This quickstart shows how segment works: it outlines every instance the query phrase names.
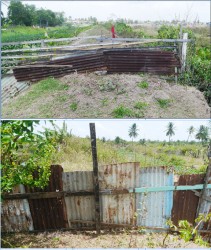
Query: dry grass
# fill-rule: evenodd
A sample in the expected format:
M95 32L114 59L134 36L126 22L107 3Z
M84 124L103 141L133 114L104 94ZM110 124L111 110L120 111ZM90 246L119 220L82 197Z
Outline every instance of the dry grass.
M166 239L163 246L163 241L166 235L165 233L150 233L142 234L135 232L123 231L118 233L114 231L106 232L102 232L102 234L97 237L95 232L74 232L76 233L68 232L48 232L35 234L23 233L19 233L7 235L3 235L2 240L2 247L31 248L97 248L162 248L166 247L171 248L200 248L200 246L192 242L185 242L176 235L169 235Z

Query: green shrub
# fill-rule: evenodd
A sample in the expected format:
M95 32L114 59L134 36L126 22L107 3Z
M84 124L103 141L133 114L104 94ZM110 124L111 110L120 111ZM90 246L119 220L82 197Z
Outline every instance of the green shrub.
M114 109L112 113L113 117L116 118L132 117L133 116L133 112L132 110L128 108L123 106L124 105L120 105L120 106Z
M140 82L142 83L138 83L138 87L145 89L147 89L149 87L149 83L145 81Z

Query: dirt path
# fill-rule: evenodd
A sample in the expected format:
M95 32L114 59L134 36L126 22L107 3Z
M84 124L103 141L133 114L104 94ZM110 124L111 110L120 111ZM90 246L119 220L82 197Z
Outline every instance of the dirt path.
M111 36L111 33L104 27L100 25L96 25L90 29L80 33L78 36L79 37L97 36L102 36L100 35L104 36L109 37ZM94 39L85 39L83 40L77 40L72 42L71 45L75 45L88 44L96 43L97 41Z
M169 235L166 239L163 246L163 241L166 235L167 234L161 233L131 233L125 230L124 232L119 233L112 231L108 232L104 232L100 235L96 236L95 232L86 232L82 233L78 232L74 234L70 232L57 232L33 234L27 234L19 233L7 235L2 237L2 247L31 248L97 248L198 248L206 248L196 244L192 242L185 242L176 235Z

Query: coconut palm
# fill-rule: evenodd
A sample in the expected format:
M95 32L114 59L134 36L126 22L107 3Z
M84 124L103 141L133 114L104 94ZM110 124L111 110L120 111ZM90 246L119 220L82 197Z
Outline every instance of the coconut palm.
M128 134L129 132L129 137L132 138L132 147L133 145L133 139L137 137L139 134L138 133L139 129L137 127L136 123L132 124L132 125L129 129ZM135 154L135 149L134 151L134 156ZM136 155L135 158L136 160Z
M203 144L209 141L209 128L203 125L200 125L200 126L197 133L196 134L195 138L201 141L202 143Z
M169 136L169 142L170 144L170 140L173 135L175 135L175 131L174 133L175 128L173 123L171 122L169 122L167 126L167 130L164 132L166 132L166 136Z
M195 131L195 128L192 126L190 126L187 131L188 132L188 136L187 143L188 141L191 136Z

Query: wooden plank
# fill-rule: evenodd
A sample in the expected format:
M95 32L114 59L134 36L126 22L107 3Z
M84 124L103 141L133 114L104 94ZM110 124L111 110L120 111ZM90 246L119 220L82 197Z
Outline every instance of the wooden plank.
M139 38L141 39L137 38L99 38L96 40L105 41L117 41L134 42L163 42L180 43L187 42L185 43L190 42L192 41L192 39L188 39L183 37L183 39L157 39Z
M92 150L93 168L94 185L95 199L95 212L96 224L96 228L97 234L100 234L100 200L99 187L98 168L97 153L96 138L95 125L94 123L90 123L90 128L91 146Z
M72 196L81 196L94 195L94 191L90 190L84 190L80 191L74 192L67 191L49 192L44 192L28 193L20 194L22 193L12 194L3 194L2 196L3 200L7 200L24 199L43 199L54 198L58 198Z

